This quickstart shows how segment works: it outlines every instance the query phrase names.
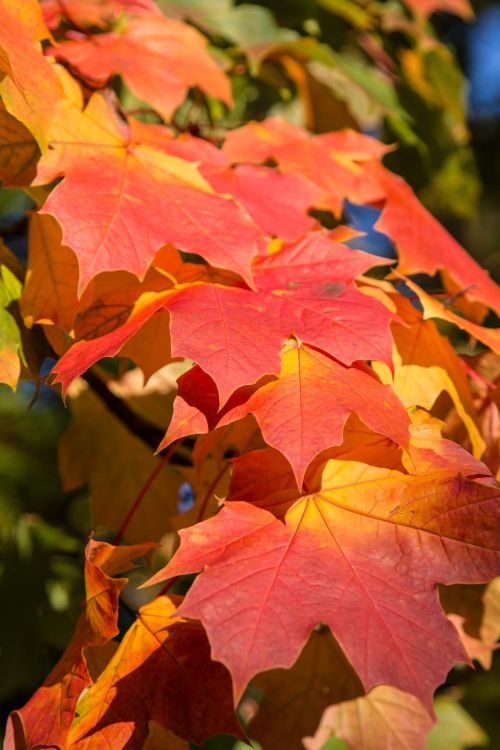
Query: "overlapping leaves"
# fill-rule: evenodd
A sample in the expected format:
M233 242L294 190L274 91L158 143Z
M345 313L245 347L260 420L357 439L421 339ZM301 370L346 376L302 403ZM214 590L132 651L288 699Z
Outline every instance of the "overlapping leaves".
M17 315L28 327L41 326L58 358L52 373L64 389L104 357L132 358L148 378L165 365L183 359L171 421L156 410L153 427L168 430L158 448L199 433L189 468L165 476L152 495L151 517L138 515L128 531L134 541L181 527L181 548L150 583L199 572L184 601L160 596L143 608L120 645L116 646L118 599L124 581L113 577L150 547L115 547L92 541L87 549L87 600L75 637L58 666L30 702L10 719L7 748L53 744L77 748L149 746L158 732L174 747L183 740L200 742L214 732L240 733L233 714L229 670L236 701L259 672L292 666L305 645L299 675L329 626L327 653L355 673L334 690L329 670L319 680L329 695L311 698L316 723L327 708L312 746L345 722L344 738L355 748L365 740L351 718L354 711L368 716L380 744L388 739L373 716L388 710L396 727L411 715L419 725L407 743L416 747L429 727L432 693L455 663L468 658L456 626L445 615L437 599L437 584L486 583L499 573L498 490L482 456L485 450L471 377L483 381L458 355L430 318L443 319L498 352L498 333L485 325L487 311L500 309L498 288L420 203L407 184L381 164L390 146L346 128L317 136L279 117L248 123L221 137L214 128L204 137L179 132L174 113L192 86L203 91L193 99L218 98L230 106L229 79L207 50L206 37L146 0L46 0L41 6L52 37L34 0L24 0L15 7L3 0L5 24L0 30L0 175L7 185L28 187L39 205L29 220L29 258L24 290L4 295L3 315L8 323L4 380L14 387L21 367ZM116 534L123 505L152 484L158 465L151 451L105 417L107 406L126 423L131 411L108 387L106 379L98 387L106 407L87 394L75 402L75 424L87 422L81 444L70 430L61 451L64 478L72 489L88 482L95 504L113 506L96 516ZM356 249L356 233L341 225L331 232L316 217L341 219L345 199L381 209L377 227L393 241L398 254L397 277L387 268L391 263ZM428 415L447 392L472 444L474 456L441 436L442 425ZM126 115L107 83L116 74L164 120L152 125ZM403 298L396 284L419 272L437 276L444 299L434 299L409 279L410 297ZM118 442L134 480L106 481ZM466 15L467 3L406 3L421 18L442 6ZM182 477L197 491L192 511L176 515ZM291 733L295 743L315 734L315 726L299 720ZM255 730L274 746L273 733L263 731L265 701ZM232 472L231 486L221 510L217 503ZM275 677L258 677L265 689ZM101 660L93 650L107 648Z

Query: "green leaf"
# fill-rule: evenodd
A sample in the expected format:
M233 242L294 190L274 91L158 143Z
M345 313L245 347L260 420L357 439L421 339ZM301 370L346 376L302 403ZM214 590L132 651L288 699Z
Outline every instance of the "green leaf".
M482 729L457 701L449 696L440 696L435 701L435 709L438 721L429 734L427 745L427 750L441 750L445 748L449 750L461 750L473 746L482 746L488 743L488 737Z
M373 25L373 19L369 11L362 7L357 3L350 0L315 0L318 4L327 10L344 19L359 29L370 29Z
M14 318L6 308L20 296L22 288L21 282L16 277L6 266L2 265L0 271L0 381L15 389L20 373L21 363L24 359L20 330Z

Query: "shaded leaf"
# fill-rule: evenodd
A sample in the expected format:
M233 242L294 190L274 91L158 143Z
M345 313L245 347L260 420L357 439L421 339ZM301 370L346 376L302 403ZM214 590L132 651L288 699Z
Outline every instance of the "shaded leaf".
M78 264L74 253L68 248L61 244L61 229L52 216L33 213L29 221L29 256L25 284L20 302L20 308L26 324L29 328L36 323L47 323L61 326L66 331L71 331L78 306L77 290L78 278Z
M0 178L5 187L30 185L36 174L36 167L40 154L40 150L36 141L27 128L18 120L7 112L0 101Z
M113 578L117 573L123 573L133 567L132 561L146 554L154 545L149 544L130 547L114 547L103 542L96 542L90 539L85 552L85 572L86 598L84 611L80 617L75 633L64 654L41 686L22 709L12 713L7 727L5 750L18 750L23 747L32 748L39 746L65 746L79 696L92 682L87 665L85 652L104 646L117 632L118 598L127 578Z
M400 325L392 326L395 345L393 356L394 369L392 375L386 366L375 363L374 368L385 383L390 383L401 400L406 407L419 406L430 411L440 394L445 390L449 394L457 410L467 429L473 445L474 455L480 456L484 449L484 442L479 431L471 390L463 364L447 338L441 335L435 323L426 319L406 300L398 298L398 308L404 320L411 325L405 327Z
M175 736L172 732L156 722L150 721L148 725L149 729L149 733L141 750L189 750L189 743Z
M306 645L294 666L289 670L276 670L262 674L253 681L254 687L263 692L256 714L247 727L248 734L259 742L265 750L270 747L279 750L303 750L303 738L314 733L325 710L329 705L350 699L364 693L359 681L332 635L327 628L318 628L312 632Z
M169 292L157 294L148 292L138 298L126 322L109 333L94 339L77 341L54 367L52 373L57 373L57 377L53 380L53 384L61 382L64 397L69 386L75 379L101 358L115 356L121 349L134 335L153 315L157 311L164 306L166 297L171 293Z
M78 716L71 728L68 748L126 748L132 744L138 748L147 737L149 720L155 721L179 736L200 743L209 736L219 733L241 734L232 706L230 678L224 667L210 659L209 643L200 624L173 617L177 600L161 596L141 609L135 623L128 631L111 661L94 685L89 688L78 703ZM134 720L130 715L130 704L134 705Z
M59 468L64 490L69 491L89 486L91 499L91 517L93 527L117 532L136 498L161 460L153 455L153 450L118 421L92 392L85 390L75 398L71 398L73 420L68 430L62 437L59 450ZM141 542L145 540L159 540L162 535L171 529L171 518L177 513L177 492L184 478L170 466L164 466L161 472L147 492L127 527L124 536L128 542ZM161 404L168 414L168 395L161 398Z

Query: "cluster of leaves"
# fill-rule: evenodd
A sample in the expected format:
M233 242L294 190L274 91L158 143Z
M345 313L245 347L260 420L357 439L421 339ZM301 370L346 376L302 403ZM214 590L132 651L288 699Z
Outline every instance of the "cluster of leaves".
M498 287L419 201L409 185L382 162L394 148L351 128L385 123L401 141L427 152L393 82L405 79L419 105L433 108L442 132L456 145L465 139L462 102L444 82L457 73L450 54L435 38L426 18L437 8L468 15L466 0L388 3L321 0L318 9L344 19L366 56L341 55L316 37L278 26L268 9L225 2L126 0L0 0L0 176L5 187L23 188L37 208L28 215L29 253L26 270L6 246L1 248L2 381L14 388L21 376L36 379L45 356L57 357L50 380L71 402L74 419L59 449L64 489L91 488L93 527L108 531L112 544L92 538L85 551L85 602L70 645L39 691L8 720L5 748L184 748L219 733L254 738L266 748L318 748L335 736L352 748L422 747L433 724L433 693L456 663L478 659L487 667L499 631L498 432L500 334L493 324L500 307ZM342 222L345 201L379 210L376 228L394 243L398 263L359 250L360 234ZM139 601L124 585L134 560L144 564L127 578L156 587L118 644L119 600ZM249 122L251 81L257 92L274 91L263 120ZM424 290L418 273L432 277L436 295ZM445 332L470 349L460 357ZM292 120L298 103L308 129ZM358 112L358 92L363 92L370 107ZM186 487L193 495L192 507L182 510ZM105 357L117 360L107 368L96 364Z

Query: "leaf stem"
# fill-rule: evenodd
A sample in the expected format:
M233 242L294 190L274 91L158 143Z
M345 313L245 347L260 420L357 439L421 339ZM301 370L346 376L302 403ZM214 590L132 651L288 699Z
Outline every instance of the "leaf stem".
M116 535L111 544L117 545L121 542L124 533L133 516L137 510L145 496L160 473L164 466L168 463L178 447L179 439L178 441L174 441L167 452L157 464L138 494L131 506Z
M496 389L496 384L490 380L485 376L475 370L462 358L460 358L460 362L467 373L472 380L481 385L492 391Z
M160 596L165 595L173 586L176 583L180 576L176 576L167 581L158 594L156 598Z

